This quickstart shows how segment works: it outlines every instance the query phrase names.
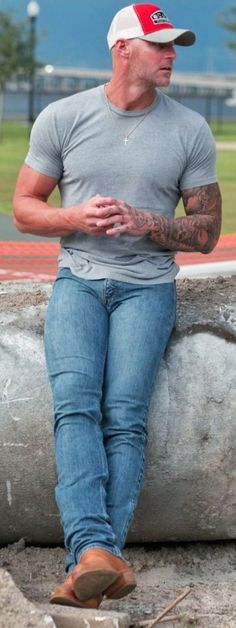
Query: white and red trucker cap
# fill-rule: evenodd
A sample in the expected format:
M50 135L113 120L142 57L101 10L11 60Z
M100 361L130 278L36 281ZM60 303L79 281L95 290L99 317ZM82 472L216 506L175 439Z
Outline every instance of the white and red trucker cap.
M176 44L186 46L192 45L196 39L195 35L191 30L174 28L166 15L158 6L151 4L135 4L125 7L117 12L112 21L108 33L107 38L109 49L112 48L118 39L130 39L137 38L160 44L172 41Z

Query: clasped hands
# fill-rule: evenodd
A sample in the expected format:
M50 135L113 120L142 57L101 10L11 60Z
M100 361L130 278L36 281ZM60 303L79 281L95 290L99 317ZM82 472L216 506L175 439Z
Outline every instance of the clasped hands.
M135 236L144 235L150 232L152 225L152 214L138 210L130 206L122 200L102 196L98 194L79 206L80 211L78 216L79 228L89 234L94 235L100 235L105 234L109 236L115 236L124 233L128 233Z

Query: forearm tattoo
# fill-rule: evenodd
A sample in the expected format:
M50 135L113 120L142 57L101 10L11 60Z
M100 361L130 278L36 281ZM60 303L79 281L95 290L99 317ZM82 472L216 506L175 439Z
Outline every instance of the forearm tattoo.
M188 252L199 251L203 253L209 253L213 249L217 242L220 234L221 222L221 197L218 184L214 183L206 186L184 190L182 196L186 216L179 218L168 219L163 216L152 214L152 220L153 224L150 233L150 237L160 245L171 250L179 250Z

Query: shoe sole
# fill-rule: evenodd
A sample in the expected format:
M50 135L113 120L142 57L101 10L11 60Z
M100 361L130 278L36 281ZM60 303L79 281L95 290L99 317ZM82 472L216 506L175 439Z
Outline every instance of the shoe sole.
M76 601L76 597L74 601L69 597L65 596L52 596L50 599L50 604L54 604L58 605L74 607L79 608L81 608L81 605Z
M134 590L137 585L136 581L132 573L124 573L119 576L116 581L112 584L103 592L106 597L110 599L119 599L126 596Z
M73 578L73 590L76 596L82 601L95 597L100 594L112 584L119 576L118 572L111 570L95 570L87 571L87 569L85 573L80 573L77 577Z

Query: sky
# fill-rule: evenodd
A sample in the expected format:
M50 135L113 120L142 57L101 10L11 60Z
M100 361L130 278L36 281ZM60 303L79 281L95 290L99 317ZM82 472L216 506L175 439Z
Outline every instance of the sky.
M131 2L125 0L37 0L40 7L40 13L37 19L37 34L39 39L36 52L38 61L44 64L51 64L56 66L101 69L110 69L110 55L107 47L106 36L112 18L117 11ZM234 36L220 26L217 20L217 16L227 13L232 6L236 6L236 0L199 0L195 2L188 0L164 0L161 6L176 27L189 28L195 31L197 38L196 44L188 49L177 45L177 59L175 65L175 71L198 72L213 72L236 73L236 56L227 48L226 41ZM27 15L27 0L0 0L0 10L6 11L13 9L16 19L25 19Z

